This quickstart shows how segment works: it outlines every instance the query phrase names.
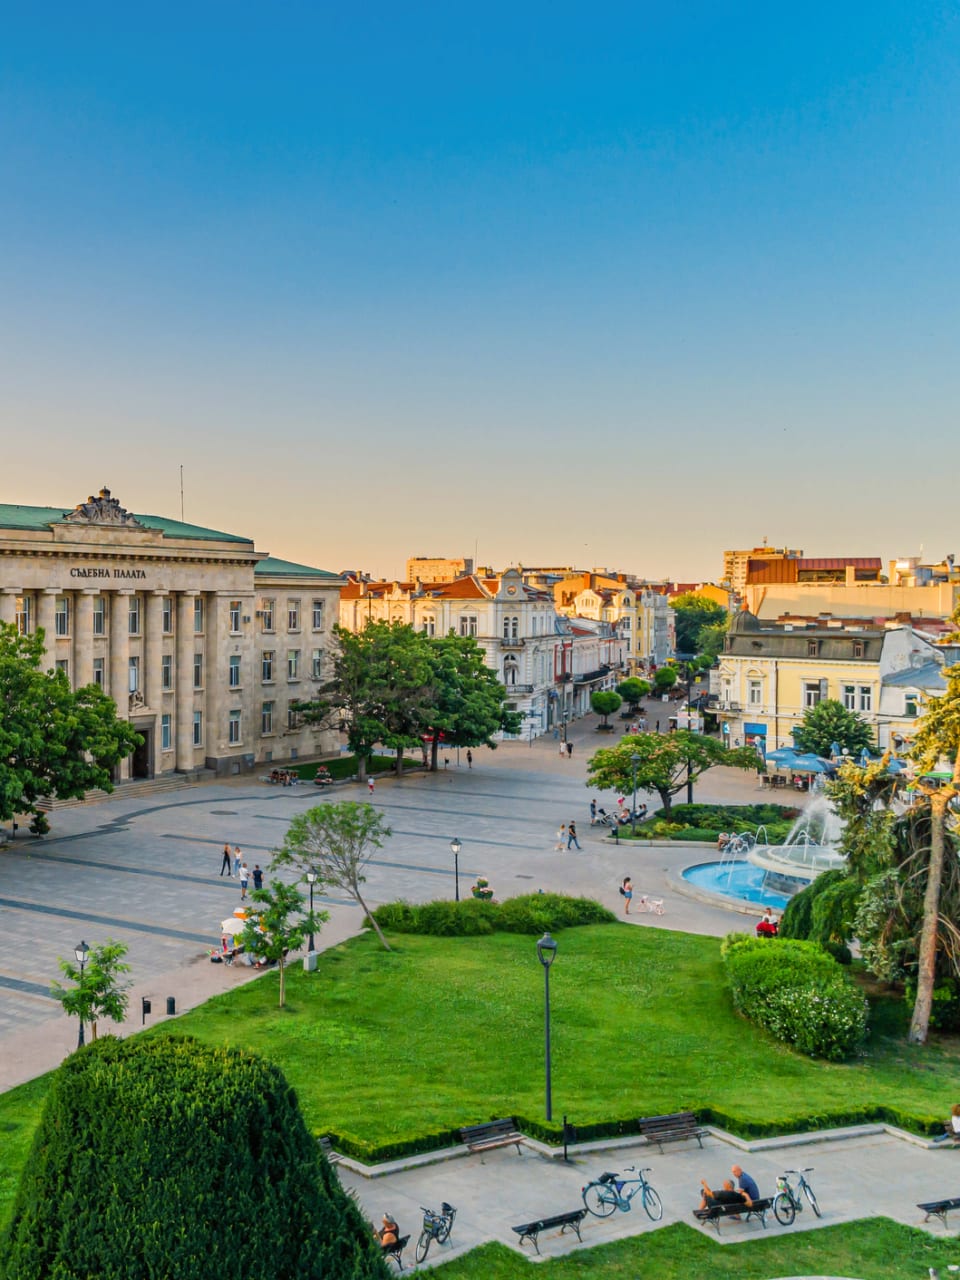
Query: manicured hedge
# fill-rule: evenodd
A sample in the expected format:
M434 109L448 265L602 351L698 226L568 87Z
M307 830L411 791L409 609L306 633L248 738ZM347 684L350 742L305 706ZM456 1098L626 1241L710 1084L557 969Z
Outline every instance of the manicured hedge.
M723 940L721 953L736 1010L803 1054L839 1061L855 1052L866 1035L867 1002L844 970L818 943L784 939L759 939L733 933Z
M247 1053L204 1046L183 1036L125 1039L103 1038L69 1058L54 1079L16 1197L12 1219L0 1243L0 1275L7 1280L142 1280L146 1277L175 1277L179 1280L265 1276L278 1280L333 1276L354 1280L388 1276L386 1265L356 1204L346 1195L304 1124L295 1096L278 1068Z
M501 903L470 898L459 902L443 899L421 904L400 901L381 905L373 913L381 928L395 932L439 936L473 936L501 932L535 935L582 925L616 923L617 917L606 908L591 899L541 893L510 898Z

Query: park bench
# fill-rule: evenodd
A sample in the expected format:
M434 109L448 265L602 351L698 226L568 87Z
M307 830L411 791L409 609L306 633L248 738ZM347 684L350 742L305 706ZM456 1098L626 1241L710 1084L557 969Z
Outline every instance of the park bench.
M331 1166L338 1164L344 1157L333 1150L331 1137L327 1135L318 1139L318 1144L321 1152Z
M471 1153L481 1153L504 1146L515 1145L520 1156L520 1145L524 1136L517 1130L515 1122L512 1118L506 1118L463 1128L459 1132L461 1140L469 1149Z
M773 1202L770 1197L754 1201L751 1205L741 1204L716 1204L704 1209L694 1209L694 1216L703 1222L713 1224L719 1236L720 1219L727 1217L738 1217L742 1220L748 1221L752 1218L759 1218L763 1227L766 1227L766 1213L771 1209Z
M700 1128L694 1112L684 1112L638 1119L638 1131L650 1142L656 1143L662 1152L664 1143L692 1138L696 1138L701 1148L704 1131Z
M924 1211L925 1215L924 1222L928 1221L932 1216L940 1219L946 1230L947 1224L947 1215L950 1211L960 1209L960 1197L944 1199L934 1202L919 1204L918 1208Z
M382 1252L385 1259L391 1259L396 1263L398 1270L403 1270L402 1252L408 1243L410 1238L409 1234L391 1243L381 1245Z
M533 1241L537 1254L540 1253L538 1242L538 1237L541 1232L559 1228L561 1236L568 1229L576 1232L578 1240L582 1243L581 1228L581 1223L588 1211L582 1207L569 1212L535 1220L512 1228L519 1235L519 1244L522 1245L527 1240Z

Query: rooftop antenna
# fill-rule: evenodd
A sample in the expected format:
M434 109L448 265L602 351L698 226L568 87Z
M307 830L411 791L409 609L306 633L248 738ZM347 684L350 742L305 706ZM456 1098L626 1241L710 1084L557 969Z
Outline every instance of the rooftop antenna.
M180 464L180 492L181 514L181 523L184 523L184 497L183 474L184 469L182 464Z

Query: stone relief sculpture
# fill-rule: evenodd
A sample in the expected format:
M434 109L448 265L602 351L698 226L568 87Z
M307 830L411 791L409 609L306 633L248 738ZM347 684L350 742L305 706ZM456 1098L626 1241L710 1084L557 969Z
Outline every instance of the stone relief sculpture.
M66 522L98 524L113 526L122 526L143 527L135 516L122 507L117 499L112 496L109 489L102 488L97 497L89 496L86 502L78 504L74 510L63 517Z

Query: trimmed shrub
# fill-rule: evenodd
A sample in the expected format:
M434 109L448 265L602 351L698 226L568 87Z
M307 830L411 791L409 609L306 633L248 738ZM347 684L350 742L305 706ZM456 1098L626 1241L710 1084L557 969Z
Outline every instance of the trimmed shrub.
M166 1036L144 1040L103 1038L69 1058L54 1079L16 1197L12 1219L0 1244L0 1275L11 1280L87 1280L141 1280L146 1276L175 1276L179 1280L209 1280L210 1276L269 1276L277 1280L326 1275L361 1280L390 1274L357 1205L347 1196L305 1126L295 1096L277 1067L246 1053L204 1046L189 1038Z
M617 917L595 900L543 893L510 898L501 903L471 899L458 902L444 899L421 904L399 902L380 905L373 914L381 928L395 932L437 936L475 936L499 931L532 935L584 925L616 923Z
M723 941L721 953L736 1010L800 1052L834 1061L851 1056L866 1034L867 1002L835 959L818 944L788 939L758 939L734 934Z

